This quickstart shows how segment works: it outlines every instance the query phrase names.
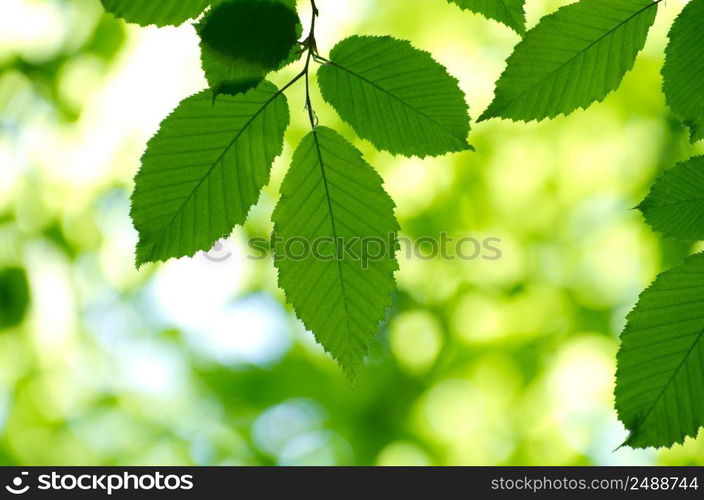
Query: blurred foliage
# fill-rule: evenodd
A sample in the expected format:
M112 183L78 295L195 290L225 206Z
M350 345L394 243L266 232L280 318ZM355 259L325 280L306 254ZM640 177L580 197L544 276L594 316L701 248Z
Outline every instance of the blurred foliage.
M27 280L25 271L21 268L16 268L8 267L0 270L0 328L10 328L18 325L24 318L29 300L29 293Z
M626 312L658 271L680 261L692 248L653 236L634 209L658 172L697 152L687 144L687 132L665 111L659 74L667 26L684 3L673 0L662 11L642 57L619 91L588 111L536 125L493 121L477 125L470 138L477 151L426 161L395 158L358 141L396 201L404 235L413 239L441 235L500 238L501 260L400 259L399 288L388 322L354 389L284 306L270 259L256 261L247 257L247 237L269 235L271 212L294 145L307 131L304 113L295 113L290 141L249 224L207 255L135 271L133 263L136 235L130 224L128 196L145 141L179 100L204 86L194 28L130 28L103 14L98 0L3 0L0 10L0 456L1 464L546 464L704 464L704 438L664 451L615 449L625 436L613 410L614 355ZM319 44L323 54L345 35L390 33L431 51L461 80L475 118L491 101L493 87L518 36L508 29L440 1L320 0ZM528 25L566 1L528 0ZM319 120L354 137L316 95ZM289 93L292 109L303 109L303 90L297 86ZM286 81L298 69L293 65L276 82Z

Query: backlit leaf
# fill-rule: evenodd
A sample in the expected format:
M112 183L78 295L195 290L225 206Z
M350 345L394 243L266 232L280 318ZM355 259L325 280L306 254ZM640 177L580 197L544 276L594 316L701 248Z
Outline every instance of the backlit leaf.
M654 21L658 4L652 0L582 0L561 8L554 13L543 18L536 27L528 31L507 61L507 67L497 84L494 100L481 117L480 121L495 117L526 121L540 120L571 112L602 100L619 86L625 74L633 67L637 54L644 46L648 32Z
M353 36L337 44L330 54L330 62L319 69L319 82L323 98L334 107L344 121L350 124L360 137L368 140L378 148L396 154L424 157L471 149L466 140L470 129L467 103L456 79L450 76L445 68L434 60L429 53L414 48L409 42L387 37L371 37Z
M692 142L704 139L704 74L704 0L692 0L685 7L675 21L670 31L665 64L662 71L663 79L663 89L668 105L677 117L683 121L691 130L691 138Z
M478 13L486 17L497 21L511 28L519 34L525 33L525 26L526 22L524 8L524 0L448 0L466 10Z
M217 6L210 10L197 27L201 40L202 65L211 88L215 94L223 93L234 94L246 91L260 83L269 72L279 69L296 59L301 53L297 42L302 32L301 24L295 9L295 2L288 0L234 0Z
M353 379L367 352L368 346L378 332L395 287L393 274L397 267L395 254L398 226L394 214L394 204L382 186L382 179L353 146L331 129L320 127L305 137L295 153L291 167L282 184L280 201L274 212L276 265L279 271L279 283L298 316L324 347L340 364L348 376ZM306 243L311 250L304 255L299 247Z
M628 323L621 336L621 345L617 358L618 365L615 395L618 415L630 434L624 444L636 448L671 446L683 442L685 437L695 437L700 427L704 424L704 331L704 254L698 254L688 258L683 264L660 275L652 285L641 294L637 305L628 317Z
M251 206L257 202L262 187L268 183L272 162L282 152L284 132L290 122L286 98L270 83L264 81L259 87L237 96L221 96L214 102L210 91L201 92L183 101L171 115L164 120L158 133L150 140L142 161L142 167L135 179L135 188L132 198L132 219L140 237L137 249L137 264L166 260L173 257L191 256L198 251L210 249L214 242L229 234L235 226L244 222Z
M646 198L638 207L642 212L647 222L655 231L667 236L685 240L704 240L704 156L700 156L678 164L669 170L665 171L655 182Z
M143 26L152 25L160 26L173 25L179 25L190 19L196 18L211 4L211 0L101 0L105 10L131 23L135 23Z

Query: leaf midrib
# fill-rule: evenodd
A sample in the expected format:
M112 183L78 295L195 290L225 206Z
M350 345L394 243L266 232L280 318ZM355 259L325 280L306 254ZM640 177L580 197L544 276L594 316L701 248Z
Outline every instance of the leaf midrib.
M325 190L325 196L332 228L333 236L336 242L336 262L342 290L344 312L345 316L345 323L347 327L347 333L350 334L352 330L350 322L349 310L348 310L346 289L342 270L341 259L339 254L337 245L338 237L333 209L323 157L317 130L315 128L312 132L321 171L323 183Z
M691 204L695 203L704 202L704 194L696 198L689 198L680 200L672 201L665 201L657 203L653 202L656 200L651 201L651 207L648 207L646 203L639 205L644 208L665 207L671 207L680 205L685 204Z

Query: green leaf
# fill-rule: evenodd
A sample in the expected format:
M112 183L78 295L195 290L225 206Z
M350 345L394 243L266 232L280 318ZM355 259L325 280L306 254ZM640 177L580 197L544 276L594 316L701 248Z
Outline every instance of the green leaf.
M174 25L179 25L190 19L196 18L211 4L211 0L101 0L106 11L131 23L135 23L142 26L153 25L159 26Z
M496 117L525 121L540 120L571 112L602 100L619 86L625 74L633 67L637 54L644 46L648 32L654 21L658 3L651 0L583 0L560 8L554 13L543 18L535 28L529 30L507 61L507 67L497 84L494 100L478 121Z
M638 207L642 212L648 224L656 231L666 236L691 241L704 240L704 156L698 156L681 163L664 172L655 182L646 198Z
M525 33L525 27L526 21L524 7L524 0L448 0L464 9L477 13L486 17L497 21L511 28L519 34Z
M372 167L365 162L360 152L333 130L319 126L315 131L305 137L295 153L291 167L281 187L281 199L274 212L275 236L273 243L281 288L286 292L288 302L295 308L298 316L324 347L340 364L352 381L373 339L378 332L395 287L393 273L398 268L395 256L398 226L394 214L394 204L382 186L382 180ZM304 241L312 251L304 255L298 248Z
M445 68L431 58L429 53L414 48L409 42L387 37L369 37L353 36L337 44L330 54L331 61L320 68L318 74L321 91L325 100L333 106L344 120L352 126L359 136L370 141L378 148L396 154L424 157L471 149L466 140L470 129L467 103L456 79L450 76Z
M215 94L224 93L234 95L248 90L259 84L269 72L280 69L300 57L300 49L297 42L302 32L301 24L295 9L295 3L290 0L236 0L218 5L209 11L197 28L201 41L202 65L211 88Z
M262 187L268 183L272 162L282 152L284 132L290 122L286 98L270 82L263 82L259 87L237 97L221 96L215 103L210 92L202 92L183 101L171 115L164 120L158 133L150 140L142 161L142 167L135 179L135 188L132 198L132 219L140 237L137 249L137 265L177 257L190 256L201 250L207 250L219 239L229 234L235 225L244 223L251 206L257 202Z
M704 138L704 94L702 90L704 86L704 25L704 0L692 0L685 7L673 24L669 36L669 41L666 51L666 58L662 73L663 77L663 89L668 105L677 117L683 121L691 130L691 141L695 142Z
M686 436L695 437L699 429L704 423L704 330L704 253L687 258L683 264L660 275L650 287L641 294L637 305L628 317L628 323L621 336L621 345L617 358L618 364L615 395L618 416L630 433L624 444L635 448L664 447L683 442Z

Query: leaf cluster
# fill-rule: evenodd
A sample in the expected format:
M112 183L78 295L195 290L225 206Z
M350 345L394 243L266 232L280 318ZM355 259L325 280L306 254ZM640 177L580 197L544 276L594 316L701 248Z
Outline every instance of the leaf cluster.
M302 30L293 0L101 0L107 10L131 22L161 26L201 17L196 26L201 42L203 68L211 88L184 100L164 122L145 151L132 200L132 218L140 235L136 263L162 261L203 251L244 221L268 180L272 162L281 152L290 113L283 92L304 80L311 131L297 148L272 219L282 237L352 241L397 234L394 206L378 175L351 142L329 128L317 124L308 86L316 64L321 95L357 134L381 150L400 155L426 157L470 150L468 105L456 79L428 53L389 36L353 36L339 42L326 58L320 54L314 37L318 9L313 0L310 36L299 42ZM523 0L447 0L460 7L504 24L521 36L496 86L495 97L478 121L500 118L526 122L549 119L591 106L618 88L643 48L662 0L579 0L556 10L527 31ZM697 433L704 421L704 257L701 253L661 275L643 294L628 319L618 356L616 408L630 434L625 444L636 447L669 446ZM368 266L364 248L356 248L362 259L352 259L331 243L325 249L331 259L290 259L276 246L279 283L299 317L353 379L391 302L397 265L393 252ZM663 71L663 91L671 111L690 129L692 143L704 136L704 0L690 0L671 28ZM675 166L659 178L639 208L653 229L669 237L692 241L704 239L704 157L696 157ZM265 80L267 74L302 58L303 71L280 90Z
M372 37L353 36L339 42L326 58L319 53L314 33L318 11L314 1L309 37L299 41L302 28L293 0L230 0L208 4L198 1L162 2L163 11L153 10L150 2L123 2L106 0L103 5L114 13L139 24L176 24L200 15L195 27L200 39L203 68L210 88L182 101L149 142L135 181L131 214L138 233L137 265L193 255L207 249L244 222L269 180L272 163L282 151L290 114L284 92L304 80L311 131L299 144L281 188L281 198L272 216L277 237L272 242L280 285L299 318L341 366L350 379L354 379L392 301L395 284L397 232L394 203L384 189L382 179L347 138L317 123L310 91L315 68L322 96L359 135L380 149L399 155L425 157L469 150L470 122L466 100L457 80L427 52L414 48L410 42L386 36ZM266 79L267 75L302 58L303 70L280 90ZM324 242L320 249L326 258L311 254L293 259L286 250L288 241ZM370 249L365 242L385 241L384 252Z

